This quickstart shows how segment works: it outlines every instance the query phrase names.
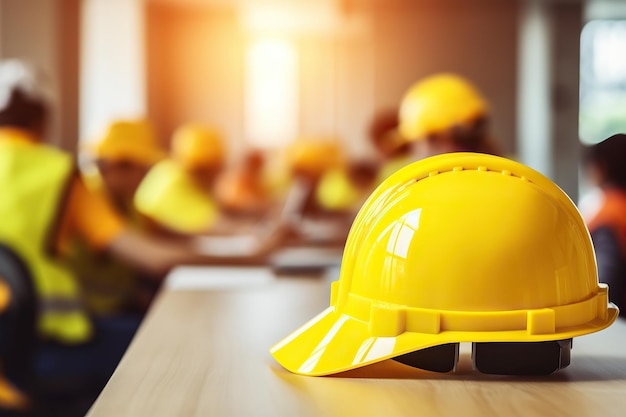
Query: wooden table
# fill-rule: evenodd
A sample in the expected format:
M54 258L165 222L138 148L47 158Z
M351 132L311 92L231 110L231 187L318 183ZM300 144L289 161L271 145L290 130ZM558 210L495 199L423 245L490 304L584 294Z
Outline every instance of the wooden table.
M188 269L176 270L178 284L172 283L161 293L115 373L88 415L92 417L156 416L279 416L292 417L315 416L361 417L370 416L585 416L626 416L626 322L621 319L607 330L575 339L572 352L572 364L566 369L546 377L518 377L485 375L472 370L467 346L462 345L460 362L456 373L440 374L418 370L390 361L331 377L305 377L291 374L274 361L268 351L271 346L328 305L330 281L336 278L336 272L321 277L273 277L268 270L216 269ZM204 288L200 280L188 278L207 275L208 288ZM212 285L210 276L217 277Z

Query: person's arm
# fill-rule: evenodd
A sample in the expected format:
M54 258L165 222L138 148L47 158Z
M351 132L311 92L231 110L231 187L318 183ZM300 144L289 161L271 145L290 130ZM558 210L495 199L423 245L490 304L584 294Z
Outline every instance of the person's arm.
M251 247L248 253L240 255L201 253L192 238L167 239L154 237L129 228L116 212L101 195L90 192L78 177L72 185L63 224L64 235L79 234L93 249L106 251L152 276L161 277L173 267L183 264L239 264L262 263L265 258L279 243L281 234L279 229L274 230L272 234L267 236Z

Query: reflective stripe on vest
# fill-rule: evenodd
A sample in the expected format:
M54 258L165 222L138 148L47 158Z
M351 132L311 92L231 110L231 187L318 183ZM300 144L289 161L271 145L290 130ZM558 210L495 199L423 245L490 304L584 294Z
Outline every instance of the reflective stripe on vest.
M89 338L92 332L91 324L82 307L79 289L77 282L69 271L60 261L53 258L46 250L49 243L68 181L70 181L74 166L70 155L47 146L11 140L6 134L0 134L0 189L2 193L0 204L0 241L12 248L27 264L32 275L40 303L40 313L38 319L38 328L42 336L66 343L79 343Z

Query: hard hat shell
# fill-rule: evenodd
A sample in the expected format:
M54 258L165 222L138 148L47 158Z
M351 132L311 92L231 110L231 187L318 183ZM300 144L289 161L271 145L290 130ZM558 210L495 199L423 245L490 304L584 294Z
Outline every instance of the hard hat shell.
M563 191L546 177L526 166L504 158L476 153L450 153L427 158L399 170L380 185L369 198L356 217L348 237L343 257L340 279L332 285L330 307L273 347L271 351L276 360L292 372L308 375L326 375L359 367L432 346L460 342L533 342L565 339L597 331L609 326L617 318L618 308L608 301L608 286L598 283L595 257L589 233L576 207Z
M117 161L125 160L145 165L152 165L165 157L165 153L158 145L154 128L150 122L144 119L139 119L135 120L119 120L115 121L109 125L103 137L88 149L96 158L101 159Z
M399 130L401 135L409 140L420 140L425 138L428 134L439 133L456 126L465 124L487 114L488 108L486 101L472 84L458 75L447 73L442 73L427 77L415 83L405 94L402 101L399 114Z
M186 168L190 169L204 167L219 167L224 163L225 155L225 151L222 138L220 133L216 128L197 123L190 123L180 126L174 133L172 139L172 157Z
M344 158L343 151L337 139L321 137L302 137L295 141L287 148L286 153L288 164L292 172L302 173L311 176L319 176L330 169L343 166L344 162Z

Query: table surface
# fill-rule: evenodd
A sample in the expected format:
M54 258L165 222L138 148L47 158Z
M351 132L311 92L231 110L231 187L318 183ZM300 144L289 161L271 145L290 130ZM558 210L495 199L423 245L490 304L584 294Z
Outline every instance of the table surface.
M626 320L620 319L607 330L574 339L571 366L547 377L520 377L485 375L472 370L468 347L462 345L459 365L455 373L441 374L426 372L389 361L330 377L307 377L291 374L276 363L269 353L269 347L328 306L330 281L337 278L337 270L318 276L286 276L278 278L264 268L210 268L188 267L175 270L153 306L116 371L89 413L89 417L108 416L256 416L288 417L317 416L533 416L626 416Z

